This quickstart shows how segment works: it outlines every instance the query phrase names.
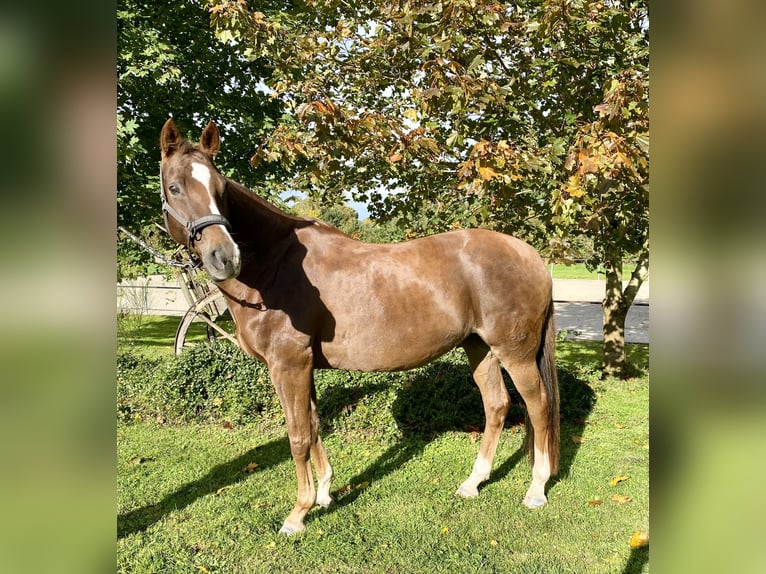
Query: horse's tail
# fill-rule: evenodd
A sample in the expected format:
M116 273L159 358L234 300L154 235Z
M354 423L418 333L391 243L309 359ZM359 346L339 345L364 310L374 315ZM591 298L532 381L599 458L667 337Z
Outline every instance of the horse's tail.
M558 473L559 457L560 428L559 419L559 390L555 354L556 333L554 321L554 305L551 297L546 318L544 323L541 341L536 360L538 369L540 373L547 401L547 427L548 435L547 446L551 475ZM528 414L525 421L526 430L525 441L531 461L534 462L534 432Z

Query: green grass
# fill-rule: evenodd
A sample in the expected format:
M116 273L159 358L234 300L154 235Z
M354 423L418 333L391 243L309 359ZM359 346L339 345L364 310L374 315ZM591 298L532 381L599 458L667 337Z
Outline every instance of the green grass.
M549 265L549 269L552 269L552 276L556 279L604 279L604 275L603 271L588 271L584 264L576 264L570 265L556 264L554 265ZM623 267L623 278L629 278L635 266L631 264L625 264Z
M181 316L139 315L124 315L118 317L118 350L123 351L134 349L139 349L143 355L154 358L169 356L173 354L173 346L177 329L181 320ZM191 325L187 334L186 342L198 343L206 340L206 331L204 322L197 321ZM220 321L223 327L233 334L233 321Z
M295 476L284 427L270 423L248 423L226 428L220 422L160 425L154 418L118 426L118 515L117 568L119 572L503 572L648 573L648 549L631 550L627 543L635 530L648 530L648 346L628 346L639 377L626 381L600 381L596 375L600 352L599 343L561 342L558 347L562 394L562 473L548 484L549 505L533 512L520 505L530 478L530 466L520 449L524 435L516 415L505 428L490 479L476 500L464 500L453 493L468 475L479 447L464 425L483 418L475 399L462 406L465 422L449 418L434 424L433 410L447 411L455 405L450 393L439 395L440 385L465 385L466 394L476 393L466 380L459 352L413 376L391 375L393 394L378 388L387 376L350 376L327 383L318 375L319 401L323 416L323 438L335 471L335 503L329 510L311 510L305 533L288 539L277 532L295 500ZM159 349L171 341L177 319L148 318L134 334L132 350L160 354ZM613 493L633 498L624 505L611 500ZM612 477L627 474L629 479L612 487ZM258 465L252 474L243 470L250 462ZM419 382L422 393L408 382ZM356 424L344 424L354 415Z

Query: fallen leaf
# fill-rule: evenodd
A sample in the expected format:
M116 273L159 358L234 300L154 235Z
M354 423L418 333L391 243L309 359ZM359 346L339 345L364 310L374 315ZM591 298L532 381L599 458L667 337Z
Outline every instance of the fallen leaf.
M255 462L251 462L246 465L241 469L248 474L254 472L254 470L258 468L259 465Z
M351 490L351 486L350 484L346 484L338 489L336 492L336 494L342 494L347 492Z
M478 432L474 431L472 431L469 435L469 442L474 443L478 441L480 436Z
M355 486L355 489L358 490L362 490L368 487L370 483L368 482L370 481L365 481Z
M447 527L443 527L442 529L442 533L447 533L449 532L449 528Z
M220 488L216 490L216 495L219 495L225 490L232 488L231 484Z
M599 499L595 499L593 500L589 500L588 503L589 506L595 506L603 504L603 500Z
M499 543L495 540L493 538L490 542L490 545L493 546L497 546L498 544Z
M274 541L272 541L265 545L266 548L275 548L276 546L276 542Z
M161 416L157 416L156 419L155 418L157 424L161 425L165 424L166 421L164 417L160 415Z
M199 565L197 565L196 568L205 574L210 574L210 572L206 567Z
M583 443L585 440L582 436L573 435L571 438L572 442L579 444Z
M630 548L640 548L649 545L649 533L645 531L639 531L634 532L629 541Z
M215 397L212 401L212 404L215 406L220 406L223 402L223 398L219 397Z
M630 477L626 475L619 475L621 476L614 477L610 482L611 486L615 486L619 483L630 479Z
M632 501L632 497L630 496L625 495L613 494L611 498L611 501L621 504L624 504Z
M232 423L226 420L224 420L222 424L222 427L226 429L232 429L233 427Z

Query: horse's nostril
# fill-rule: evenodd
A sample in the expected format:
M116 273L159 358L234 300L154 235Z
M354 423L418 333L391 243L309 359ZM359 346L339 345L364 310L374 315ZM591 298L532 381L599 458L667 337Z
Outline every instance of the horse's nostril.
M225 255L222 250L215 249L212 254L215 264L223 268L226 264L226 259Z

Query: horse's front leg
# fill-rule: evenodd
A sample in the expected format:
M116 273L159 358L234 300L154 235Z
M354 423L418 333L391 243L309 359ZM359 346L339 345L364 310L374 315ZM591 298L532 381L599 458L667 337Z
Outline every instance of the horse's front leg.
M280 399L285 415L291 452L296 467L297 495L295 506L284 522L280 532L290 535L305 530L304 519L309 510L317 503L323 506L328 506L331 500L329 493L332 472L323 447L318 438L318 419L314 397L312 364L309 356L300 360L282 361L270 366L270 374ZM310 457L313 453L320 483L320 496L317 497L311 469Z
M312 432L315 439L311 446L310 453L313 462L318 484L315 504L323 508L328 508L333 501L330 491L333 478L333 471L330 464L319 433L319 420L317 408L317 402L316 391L312 369L310 382L311 400L311 422Z

